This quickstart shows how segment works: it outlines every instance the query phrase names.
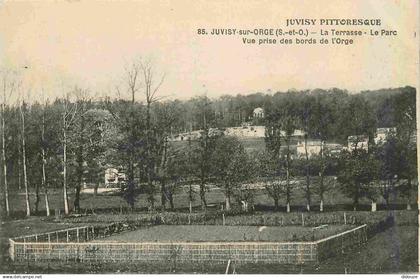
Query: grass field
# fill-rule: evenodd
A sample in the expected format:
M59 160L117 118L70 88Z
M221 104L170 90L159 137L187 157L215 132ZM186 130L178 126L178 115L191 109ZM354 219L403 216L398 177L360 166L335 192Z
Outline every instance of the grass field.
M114 235L102 240L103 241L128 242L190 242L213 241L263 241L278 242L301 241L309 241L313 239L317 240L351 229L351 226L335 225L313 231L310 227L293 226L287 227L277 227L239 226L223 226L201 225L159 225Z

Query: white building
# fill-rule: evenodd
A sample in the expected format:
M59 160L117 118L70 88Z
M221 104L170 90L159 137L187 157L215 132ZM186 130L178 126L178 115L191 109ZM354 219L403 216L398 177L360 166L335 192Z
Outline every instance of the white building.
M321 150L321 144L321 140L307 140L305 146L305 141L299 141L296 147L298 157L305 157L306 155L306 150L308 153L308 157L316 156L320 154ZM324 146L325 144L326 143L322 143Z
M201 138L203 134L203 130L197 130L193 131L184 133L181 133L175 136L169 138L169 141L180 141L197 140ZM219 135L223 133L220 129L216 128L209 128L208 133L209 136L211 137Z
M265 136L265 126L244 126L242 127L229 127L225 129L224 134L228 136L234 136L240 138L248 138L246 139L253 138L264 138Z
M114 186L115 186L119 183L123 182L126 180L126 176L125 173L118 171L118 169L114 168L109 168L105 170L105 187Z
M210 128L209 131L210 136L214 136L223 133L227 136L232 136L237 137L240 139L263 138L265 137L266 128L265 126L249 125L245 125L240 127L227 127L224 131L216 128ZM202 135L202 130L198 130L185 133L181 133L169 139L171 141L179 141L198 140ZM295 129L291 137L294 138L303 138L305 134L304 131ZM283 137L287 136L285 131L280 131L281 136Z
M307 147L308 157L316 156L320 155L321 150L321 146L323 150L323 154L329 154L334 155L338 154L342 151L343 147L341 144L335 143L330 143L322 142L322 147L321 144L321 140L320 140L314 139L316 140L307 140ZM299 141L296 147L297 152L296 152L298 157L305 157L306 155L305 145L305 141Z
M375 144L381 144L385 142L389 136L395 135L396 133L396 128L394 127L390 127L392 128L377 128L377 129L374 140Z
M302 130L295 129L292 135L291 136L291 137L298 138L303 138L305 136L305 132ZM286 136L286 132L284 131L280 131L281 136L284 137Z
M202 130L197 130L195 131L188 132L184 133L181 133L169 139L171 141L181 141L196 140L200 138L201 136Z
M253 118L264 118L264 109L260 107L258 107L254 109L253 112Z

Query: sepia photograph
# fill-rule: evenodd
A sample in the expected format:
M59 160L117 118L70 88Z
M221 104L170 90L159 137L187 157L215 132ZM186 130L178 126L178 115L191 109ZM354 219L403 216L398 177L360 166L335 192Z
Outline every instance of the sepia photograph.
M419 77L419 4L418 0L330 0L234 1L184 0L92 1L65 0L61 1L0 1L0 273L3 278L40 278L44 276L124 274L302 274L392 274L416 278L419 271L418 142L417 116Z

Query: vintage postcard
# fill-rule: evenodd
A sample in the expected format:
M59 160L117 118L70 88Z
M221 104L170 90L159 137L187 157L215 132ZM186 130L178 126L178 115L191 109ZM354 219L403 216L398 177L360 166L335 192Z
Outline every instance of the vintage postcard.
M0 272L4 278L37 278L75 274L278 274L393 274L415 279L419 270L418 217L417 93L419 84L419 2L415 0L295 0L267 1L245 0L211 1L207 0L69 1L0 1Z

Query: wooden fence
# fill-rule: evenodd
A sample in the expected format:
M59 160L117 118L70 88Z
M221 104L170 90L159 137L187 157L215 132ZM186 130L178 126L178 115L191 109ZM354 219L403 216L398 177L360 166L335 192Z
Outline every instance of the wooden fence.
M363 225L350 230L345 232L322 239L315 242L317 246L317 258L319 262L330 257L340 255L344 253L349 250L353 249L367 242L367 225Z
M367 241L366 236L366 225L314 242L176 242L139 242L135 243L94 241L95 235L100 238L103 234L98 234L95 227L84 227L54 232L38 235L33 242L35 235L10 239L10 258L15 261L51 261L55 260L80 262L93 261L105 262L130 261L167 261L192 262L224 262L231 260L240 263L252 262L290 264L314 264L329 257L339 255L345 249L359 245ZM58 236L65 235L64 241L52 241L52 236ZM46 238L50 241L39 241Z

